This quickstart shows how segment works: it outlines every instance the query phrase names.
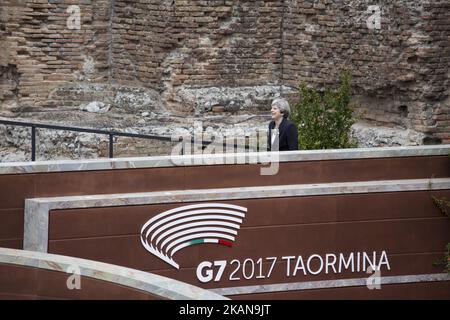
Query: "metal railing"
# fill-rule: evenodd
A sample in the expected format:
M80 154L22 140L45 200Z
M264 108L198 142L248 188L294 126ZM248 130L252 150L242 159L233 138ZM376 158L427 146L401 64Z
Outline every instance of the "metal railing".
M117 131L102 130L96 129L65 126L54 125L19 121L4 120L0 119L0 124L4 125L28 127L31 128L31 161L36 161L36 128L67 131L89 133L107 135L109 138L109 158L114 158L114 137L116 136L146 139L173 142L179 142L182 140L176 140L171 137L154 135L145 134L129 133ZM209 141L201 141L203 150L207 146L215 142ZM249 149L249 145L241 146L234 144L234 148L240 148ZM196 142L193 137L190 142ZM182 154L184 154L184 147L182 150ZM223 143L224 147L227 144Z

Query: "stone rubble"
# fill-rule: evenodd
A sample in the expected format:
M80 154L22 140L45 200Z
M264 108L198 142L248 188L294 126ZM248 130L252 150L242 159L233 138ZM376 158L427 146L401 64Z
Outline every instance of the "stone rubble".
M133 126L127 126L121 129L104 127L96 129L111 130L160 136L177 138L191 137L195 134L203 133L206 141L214 137L237 137L241 139L254 136L256 132L264 134L267 129L268 117L257 117L248 115L238 117L229 116L227 120L214 116L206 119L201 119L197 117L185 118L180 122L169 121L164 125L160 125L161 119L144 119L142 124L135 120ZM108 137L104 135L85 133L37 129L37 160L84 159L108 157ZM359 142L358 147L410 146L421 145L426 137L423 133L399 127L389 128L381 126L376 126L359 121L352 126L352 136ZM0 140L0 162L30 161L31 157L31 130L28 128L0 125L0 135L6 138ZM170 155L177 144L177 142L120 137L114 137L114 157L149 156ZM66 122L58 125L74 125Z

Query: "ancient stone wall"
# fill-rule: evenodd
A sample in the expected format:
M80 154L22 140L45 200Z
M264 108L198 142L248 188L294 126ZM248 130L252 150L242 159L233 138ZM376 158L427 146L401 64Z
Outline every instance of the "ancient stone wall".
M429 0L377 1L381 18L379 28L369 28L367 24L374 21L370 18L378 12L368 10L370 2L364 0L320 1L294 0L287 0L284 22L283 54L284 60L283 71L283 81L285 85L295 86L302 81L321 87L327 84L337 83L343 70L349 70L353 78L353 84L357 97L356 102L362 117L387 125L398 125L427 133L436 133L436 138L450 143L449 127L450 113L449 89L450 63L450 0Z
M94 81L100 82L108 80L108 27L110 4L110 0L82 1L10 0L3 0L0 6L1 10L1 47L2 57L0 64L2 75L0 79L0 85L3 90L1 96L4 104L3 108L7 108L13 111L34 109L36 111L43 107L51 108L69 106L83 100L83 93L77 93L75 97L71 96L70 89L64 96L65 88L77 82ZM74 26L69 26L71 13L67 11L70 5L77 5L80 10L80 30Z
M450 142L450 0L380 0L375 3L365 0L274 0L270 1L230 0L45 0L3 0L0 5L0 35L1 39L0 72L0 109L2 114L34 110L78 110L82 105L96 100L112 106L110 113L121 109L125 112L150 111L197 115L213 112L253 113L267 112L270 100L280 93L295 102L298 83L302 80L318 88L337 83L344 69L352 73L359 118L388 126L396 126L425 133L429 142ZM81 26L80 30L67 28L72 13L66 11L73 4L80 8ZM373 18L377 11L368 10L370 5L377 5L380 10L379 27Z
M215 107L222 107L227 111L238 111L240 106L231 104L232 96L236 97L244 103L247 111L255 111L259 103L250 96L252 90L254 96L263 94L255 91L254 86L264 86L269 91L276 92L281 78L281 19L283 11L283 1L231 1L217 0L209 1L173 0L151 0L147 1L129 0L116 0L113 30L113 75L116 80L144 83L159 91L172 110L189 112L210 110ZM246 99L239 99L239 94L230 88L247 87ZM211 100L202 102L200 97L208 93L198 88L211 87Z

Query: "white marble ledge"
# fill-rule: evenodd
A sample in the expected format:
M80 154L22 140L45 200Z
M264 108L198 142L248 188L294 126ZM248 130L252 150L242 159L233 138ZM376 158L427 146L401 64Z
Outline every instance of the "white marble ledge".
M217 189L186 190L140 193L73 196L25 199L24 234L24 249L34 251L47 252L48 248L49 214L51 210L86 208L155 204L229 200L291 197L325 195L353 194L368 193L437 190L450 190L450 178L440 178L436 179L420 179L398 180L355 182L310 184L252 187Z
M25 162L0 163L0 174L14 174L77 171L109 170L118 169L147 168L185 166L200 166L241 163L293 162L306 161L358 159L425 156L435 156L450 155L450 145L434 145L430 146L389 147L377 148L362 148L350 149L294 151L274 153L263 152L255 153L217 154L202 155L170 156L141 157L129 158L101 159L47 161Z
M92 278L128 287L167 299L174 300L229 300L227 298L208 290L203 289L189 284L165 277L154 274L133 269L110 264L89 260L45 253L3 248L0 248L0 263L31 267L61 272L67 273L69 267L77 266L83 276Z

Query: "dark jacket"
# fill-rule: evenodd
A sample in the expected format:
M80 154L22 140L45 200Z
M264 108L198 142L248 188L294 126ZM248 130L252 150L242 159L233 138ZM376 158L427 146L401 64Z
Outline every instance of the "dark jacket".
M285 118L284 118L281 123L279 127L279 151L298 150L298 133L296 125L292 122ZM268 151L271 151L271 143L272 129L275 128L275 121L272 120L269 124L268 143Z

